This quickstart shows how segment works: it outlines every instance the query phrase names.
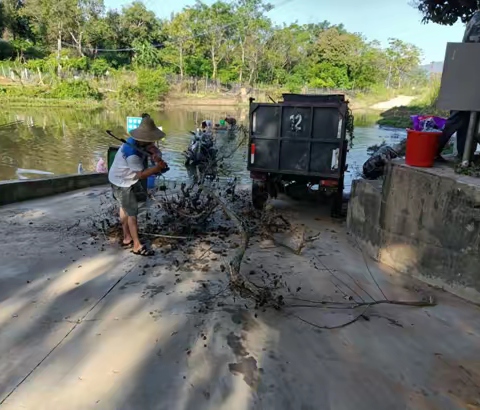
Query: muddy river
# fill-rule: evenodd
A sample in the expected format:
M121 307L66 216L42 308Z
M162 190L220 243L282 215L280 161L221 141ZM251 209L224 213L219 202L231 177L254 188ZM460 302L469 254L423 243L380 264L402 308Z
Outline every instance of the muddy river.
M100 109L96 110L64 108L20 108L3 108L0 114L0 180L39 178L51 175L76 174L81 161L84 171L94 171L96 164L101 157L105 158L108 146L119 144L104 132L108 129L113 130L116 135L125 136L126 117L140 115L133 110L117 109ZM182 153L190 141L189 131L197 128L203 119L210 119L217 122L228 114L234 116L241 123L248 124L248 109L231 107L208 107L199 109L194 107L181 107L150 113L158 125L162 126L167 135L165 141L160 144L171 169L166 175L167 179L177 179L187 177ZM349 165L346 181L346 189L357 175L364 161L368 158L367 147L383 142L394 143L406 134L400 130L381 129L374 125L365 125L365 115L356 113L357 124L355 128L354 146L349 152L347 161ZM246 147L237 151L230 161L231 172L236 175L244 182L248 182L248 174L246 170ZM227 148L239 144L235 137L229 137L227 133L219 133L217 137L218 144Z

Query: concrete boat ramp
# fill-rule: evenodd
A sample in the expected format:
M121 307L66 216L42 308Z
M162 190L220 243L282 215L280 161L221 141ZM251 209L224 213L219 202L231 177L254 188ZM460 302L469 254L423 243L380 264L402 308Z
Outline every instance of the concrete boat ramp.
M278 274L298 299L339 301L384 298L372 279L373 275L388 299L418 300L428 294L435 297L439 305L425 308L383 304L354 310L313 308L255 309L250 301L231 295L223 266L236 245L237 237L203 237L179 246L165 245L151 258L136 257L100 235L92 236L91 221L103 206L107 188L101 187L0 207L0 228L3 233L0 258L0 409L239 409L359 410L386 409L480 409L480 307L382 266L367 258L347 232L344 223L331 220L315 205L276 201L274 207L306 228L311 240L300 255L256 237L243 263L244 272L257 280ZM323 326L334 326L348 321L364 311L364 315L348 326L333 330L320 329L307 322Z

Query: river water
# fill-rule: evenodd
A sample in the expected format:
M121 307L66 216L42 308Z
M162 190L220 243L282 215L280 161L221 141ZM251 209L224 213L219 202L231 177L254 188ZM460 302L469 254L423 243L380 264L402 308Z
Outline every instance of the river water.
M81 161L84 171L94 171L99 158L105 158L109 146L118 144L116 140L106 134L105 130L110 129L118 136L125 137L126 117L140 115L133 110L117 109L100 109L96 110L63 108L15 108L3 108L0 114L0 180L7 180L37 178L53 175L75 174ZM182 179L187 177L182 154L190 140L189 131L195 129L205 119L210 119L217 123L228 114L233 116L242 124L248 124L248 109L231 107L180 107L150 113L158 126L162 126L167 135L165 141L159 144L171 169L166 175L167 179ZM347 157L349 168L346 177L346 189L351 184L351 180L357 177L365 160L368 158L367 147L383 142L393 143L406 134L400 130L381 129L373 125L367 126L363 120L369 116L357 115L359 125L356 125L354 144ZM249 176L246 170L246 147L241 147L229 161L231 172L244 182L248 182ZM227 133L218 133L217 143L226 150L239 144L235 138L229 137Z

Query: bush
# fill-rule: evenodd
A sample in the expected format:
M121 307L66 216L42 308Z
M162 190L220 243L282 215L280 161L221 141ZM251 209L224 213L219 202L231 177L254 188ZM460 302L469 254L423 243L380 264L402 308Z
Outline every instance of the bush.
M34 71L38 69L43 73L50 73L51 75L55 75L57 71L58 63L57 59L56 54L52 54L42 59L29 59L25 65L27 69Z
M153 102L161 100L165 96L168 91L168 86L167 81L163 72L159 70L152 70L145 69L137 71L137 82L138 90L140 97L149 102Z
M228 83L232 83L238 80L238 70L234 68L236 67L232 67L227 69L226 68L218 70L218 78L220 82L225 84Z
M103 58L108 62L109 66L119 70L120 67L124 67L129 66L130 62L130 57L128 53L116 52L108 52L103 54Z
M0 60L3 60L13 58L15 55L15 50L11 43L6 41L0 40Z
M28 59L42 59L49 55L47 48L43 46L39 45L31 45L25 52L25 58Z
M289 91L290 92L295 93L299 93L301 90L304 84L303 78L298 74L287 76L285 86Z
M118 93L118 99L123 102L131 103L136 102L139 98L139 90L138 86L126 83L124 83L120 85Z
M38 69L43 72L47 71L46 70L46 61L43 59L31 59L27 61L25 65L27 69L34 71L38 71L36 70Z
M84 57L62 57L61 62L62 66L64 70L68 70L87 71L88 67L88 61L87 57L83 56Z
M91 86L87 81L83 80L78 80L74 81L66 81L57 83L51 90L50 95L52 98L67 99L90 99L101 100L102 96L100 92Z
M11 97L37 98L44 98L48 97L48 90L44 87L32 87L10 86L0 87L0 96Z
M105 75L106 73L110 68L109 64L108 63L105 59L101 58L94 59L90 66L90 72L96 76L97 77L99 77Z

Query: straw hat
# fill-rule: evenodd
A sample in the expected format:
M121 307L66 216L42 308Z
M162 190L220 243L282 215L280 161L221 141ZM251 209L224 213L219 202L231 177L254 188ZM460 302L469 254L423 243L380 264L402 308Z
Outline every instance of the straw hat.
M156 126L152 118L148 116L143 118L141 123L139 127L130 131L132 138L138 141L145 142L153 142L164 138L166 134Z

